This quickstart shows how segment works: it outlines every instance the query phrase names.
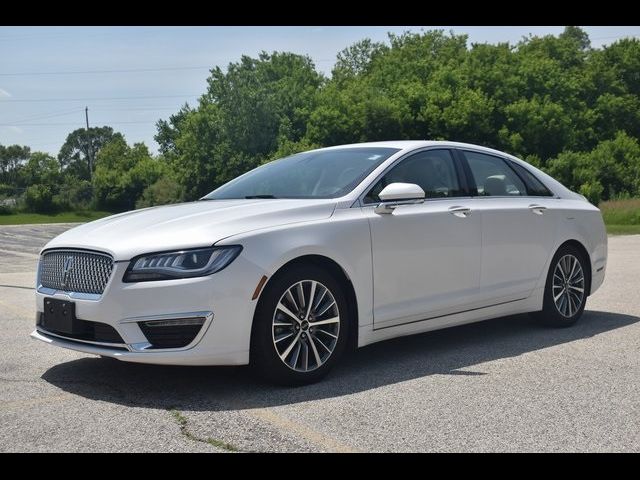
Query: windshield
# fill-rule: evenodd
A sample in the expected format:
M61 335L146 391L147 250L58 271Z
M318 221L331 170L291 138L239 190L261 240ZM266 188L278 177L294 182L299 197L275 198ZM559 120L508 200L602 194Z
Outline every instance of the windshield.
M344 195L354 188L381 163L400 149L363 147L361 148L345 148L305 152L273 161L257 168L223 185L203 198L207 200L257 198L336 198Z

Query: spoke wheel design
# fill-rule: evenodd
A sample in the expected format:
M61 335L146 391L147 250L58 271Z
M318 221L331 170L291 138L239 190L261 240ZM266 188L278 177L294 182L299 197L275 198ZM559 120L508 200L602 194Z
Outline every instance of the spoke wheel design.
M564 317L569 318L576 314L580 309L585 297L585 276L581 265L578 259L574 255L568 254L561 257L557 263L553 275L552 292L554 304L559 313Z
M295 371L306 372L312 371L320 367L330 358L336 347L340 333L340 314L336 300L330 290L320 282L313 280L302 280L290 286L280 298L276 306L272 322L272 338L274 347L281 360L286 366Z

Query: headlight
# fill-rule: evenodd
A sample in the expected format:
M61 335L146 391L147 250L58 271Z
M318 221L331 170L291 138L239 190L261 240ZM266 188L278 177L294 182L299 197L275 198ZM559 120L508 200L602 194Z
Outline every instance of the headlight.
M233 246L216 247L149 254L136 257L132 260L123 278L123 282L135 282L197 277L213 274L225 268L238 256L242 249L238 244Z

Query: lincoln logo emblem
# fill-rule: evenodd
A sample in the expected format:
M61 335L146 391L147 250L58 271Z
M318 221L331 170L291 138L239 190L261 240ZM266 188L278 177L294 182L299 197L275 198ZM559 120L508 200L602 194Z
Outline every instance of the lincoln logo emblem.
M73 257L69 256L65 259L63 270L63 273L62 288L66 288L68 282L69 276L70 273L73 267L73 261L74 261Z

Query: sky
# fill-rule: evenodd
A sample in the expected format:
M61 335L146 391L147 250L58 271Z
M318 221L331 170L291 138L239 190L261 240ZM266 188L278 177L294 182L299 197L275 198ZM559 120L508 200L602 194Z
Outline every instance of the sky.
M153 138L157 119L166 119L186 102L193 105L205 90L209 69L236 61L244 54L255 57L260 51L288 51L310 56L319 70L329 77L337 52L364 38L386 42L387 33L439 29L469 36L469 43L517 42L527 35L560 34L564 27L371 26L227 27L148 27L0 27L0 145L19 144L56 155L69 132L85 126L85 107L88 107L89 126L108 125L121 132L130 144L142 141L155 153L158 147ZM640 37L640 27L601 27L585 27L595 48L625 37Z

